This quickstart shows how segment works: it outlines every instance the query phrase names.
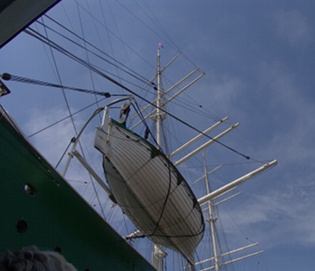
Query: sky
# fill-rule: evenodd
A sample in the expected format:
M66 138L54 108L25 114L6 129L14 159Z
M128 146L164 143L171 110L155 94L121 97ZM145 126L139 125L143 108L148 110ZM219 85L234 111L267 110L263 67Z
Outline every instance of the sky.
M306 0L296 1L229 1L225 0L217 1L174 1L112 1L64 0L47 13L51 17L81 36L145 78L150 79L155 75L157 43L162 43L161 60L164 66L178 52L182 53L179 60L174 63L175 68L168 68L164 83L165 88L198 66L206 75L194 85L185 97L185 101L207 113L196 120L196 114L178 108L174 113L182 116L184 120L202 130L219 119L230 116L225 128L238 121L241 125L221 141L234 150L251 157L248 160L223 146L213 145L206 152L208 170L223 162L225 166L211 176L213 189L218 188L266 162L277 158L279 165L236 188L241 195L219 206L224 232L222 245L228 242L231 249L239 245L246 245L249 240L260 243L258 249L264 250L263 254L236 264L226 270L292 271L297 270L313 270L315 263L315 226L314 141L315 124L312 118L315 112L314 78L315 56L315 2ZM0 99L1 105L6 108L32 142L52 164L56 165L74 133L72 124L68 119L43 132L33 134L69 114L68 107L73 113L96 101L93 95L60 90L15 82L6 82L12 93ZM55 51L53 58L49 48L27 33L22 33L0 50L0 74L6 72L19 76L55 83L87 89L124 93L121 89ZM130 88L138 91L138 86L143 84L104 62L63 40L63 45L77 55L104 69L106 73L116 75L115 79ZM71 183L83 194L87 191L77 164L70 174ZM95 106L73 116L74 125L80 127L95 108ZM43 33L42 22L60 31L64 31L45 16L30 27ZM180 168L190 181L196 176L201 167L191 165ZM174 130L183 142L195 134L181 125L182 130ZM93 128L85 134L87 147L93 148ZM51 39L60 42L61 38L47 30ZM201 197L202 189L197 184L196 195ZM91 153L92 159L99 156Z

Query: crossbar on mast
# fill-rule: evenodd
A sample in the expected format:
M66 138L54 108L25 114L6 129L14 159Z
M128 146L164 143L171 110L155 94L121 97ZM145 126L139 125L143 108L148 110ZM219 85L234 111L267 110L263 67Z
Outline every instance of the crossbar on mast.
M176 54L173 58L173 59L170 60L161 70L161 72L165 72L163 71L172 64L182 53L180 52Z
M246 246L240 247L242 248L234 249L234 250L223 253L220 255L218 256L220 257L224 257L230 255L234 253L239 252L246 249L259 245L259 243L257 242L250 244ZM213 258L215 257L212 257L207 259L197 262L196 264L195 262L195 266L209 262L215 259Z
M217 127L222 123L228 119L228 117L225 117L201 133L187 142L179 148L174 151L170 154L169 153L168 158L172 158L173 156L177 154L202 137L206 134L213 130Z
M179 57L181 53L178 53L168 64L163 67L163 69L160 69L160 72L162 72L169 66ZM149 104L145 106L141 109L140 113L144 112L145 110L151 106L153 105ZM143 89L147 87L157 76L157 73L143 88ZM130 120L132 120L138 115L136 114L132 116L131 115ZM152 103L156 103L156 99L155 98L152 102ZM200 69L195 69L191 74L196 71ZM186 76L186 79L188 76L190 75ZM134 128L133 126L132 128ZM166 92L167 94L167 91Z
M222 263L221 266L227 265L241 260L251 257L261 254L265 251L262 250L261 251L255 252L241 257L233 259L229 261Z
M191 157L215 142L229 132L236 128L239 124L240 123L236 123L229 128L224 131L212 139L208 141L202 145L198 148L197 148L193 151L188 154L176 162L175 161L174 165L177 166L189 159Z
M234 187L230 189L226 191L225 191L221 194L211 199L212 200L213 200L224 195L225 194L230 192L236 188L237 187ZM207 202L208 201L204 202L201 204L199 205L202 206L207 203Z
M236 193L228 197L223 199L223 200L220 201L215 203L214 205L213 203L213 206L217 206L229 200L234 198L235 197L236 197L241 194L241 192L237 192L239 193Z
M220 257L224 257L230 255L234 253L239 252L252 247L259 245L259 243L257 242L250 244L246 246L240 247L242 248L235 249L225 253L221 254Z
M197 77L186 85L186 86L181 89L171 97L164 102L163 105L161 102L161 105L162 107L169 103L170 102L175 98L189 87L200 79L206 74L204 73L203 73ZM161 94L161 98L162 98L172 90L179 85L189 78L189 77L197 71L200 69L198 68L197 68L183 78L166 91L162 93ZM155 108L149 113L145 116L144 115L143 119L134 124L131 128L132 129L133 129L143 122L142 121L148 118L154 114L158 109L159 108ZM144 112L147 109L153 105L151 104L149 104L147 105L141 109L140 113ZM154 99L152 103L157 103L157 99L158 98ZM135 118L138 115L135 115L131 117L131 120Z
M219 265L222 266L227 265L244 259L258 255L263 253L264 251L262 250L260 251L249 254L246 255L238 258L233 259L229 261L225 262ZM215 268L215 266L213 266L200 270L203 271L207 271L211 270Z
M192 75L198 71L199 71L199 68L196 68L176 83L164 92L166 93L164 94L167 94L172 90L178 86L182 83Z
M198 198L198 202L200 205L220 195L226 191L229 190L234 187L237 186L242 183L253 177L277 164L277 160L274 160L270 162L265 164L257 169L245 175L226 185L218 189L199 199Z
M179 95L188 88L203 77L206 74L204 73L200 74L200 75L190 82L176 93L163 103L163 106L167 104Z
M199 178L192 183L193 184L194 184L205 178L206 176L211 174L222 167L224 165L220 165L218 166L212 170L208 172L204 175Z

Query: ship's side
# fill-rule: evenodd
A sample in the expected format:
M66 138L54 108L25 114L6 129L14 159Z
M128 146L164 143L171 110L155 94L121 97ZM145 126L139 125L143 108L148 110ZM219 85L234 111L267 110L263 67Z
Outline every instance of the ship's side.
M0 196L0 211L2 215L0 226L0 234L1 238L0 249L1 254L8 249L14 250L26 246L35 245L44 250L56 250L60 252L79 270L155 270L152 266L136 251L108 224L99 216L85 200L78 195L56 171L34 148L22 134L6 114L4 110L1 110L0 119L0 179L1 183Z

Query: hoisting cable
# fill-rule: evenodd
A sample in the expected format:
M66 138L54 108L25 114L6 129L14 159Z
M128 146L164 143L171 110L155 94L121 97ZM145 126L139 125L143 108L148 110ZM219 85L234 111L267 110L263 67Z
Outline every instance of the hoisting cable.
M55 122L35 132L27 136L29 138L34 136L39 133L43 132L43 131L48 129L61 122L66 120L66 119L70 118L75 115L85 110L90 107L94 106L95 105L99 102L103 101L106 98L103 98L99 100L73 113L72 114L62 118Z
M102 26L112 35L116 38L125 46L130 50L137 56L145 62L145 63L153 68L151 64L145 59L140 55L125 42L117 35L112 31L97 18L88 10L78 2L77 1L77 5L78 5L88 14L97 22Z
M57 84L44 82L42 81L11 75L7 73L3 73L1 77L3 79L32 84L55 87L63 87L66 89L74 90L82 92L94 94L104 96L108 98L112 96L122 96L115 94L110 94L106 92L100 92L96 91L77 88L62 86ZM250 157L234 149L206 134L194 127L188 123L182 120L178 117L168 112L161 107L160 110L181 123L203 135L208 138L213 140L220 145L241 156L247 159L250 159ZM92 70L111 82L117 85L123 89L154 107L157 108L157 105L142 97L138 94L115 80L102 72L92 67Z
M108 92L103 92L92 90L85 89L74 87L66 86L58 84L46 82L38 80L9 74L10 73L2 73L1 78L8 81L12 81L24 83L37 85L49 87L59 88L71 90L85 93L98 95L103 96L106 98L110 98L112 96L121 96L125 94L111 94ZM127 96L127 95L128 94L124 95Z
M49 42L33 34L29 31L28 30L24 30L24 32L31 35L59 51L69 57L86 67L90 69L104 78L116 85L125 90L134 96L144 101L152 106L156 108L158 108L158 106L150 101L142 97L138 94L130 89L109 76L100 70L95 67L90 65L84 60L74 55L70 52L66 50L59 45L49 40ZM250 157L223 143L204 133L200 130L176 116L168 112L162 108L159 108L159 110L186 126L204 136L205 137L210 139L229 150L245 158L246 159L250 159Z
M114 63L84 47L77 42L74 41L65 35L62 34L58 32L52 28L38 21L36 22L38 23L42 25L42 26L59 35L65 39L80 47L106 62L138 80L146 84L148 80L141 75L132 70L122 63L118 61L91 43L81 37L72 31L62 25L47 15L44 15L48 18L59 25L67 31L74 35L77 39L78 38L102 54L116 62ZM116 63L117 63L123 67L123 68L119 67Z
M68 50L67 50L55 42L54 42L41 34L35 30L29 27L27 28L29 29L25 29L24 32L29 35L35 38L49 46L55 49L61 53L89 69L102 76L106 73L101 71L101 69L93 65L92 65L83 59L75 55ZM133 83L124 79L120 78L120 79L133 85L137 87L141 87ZM117 76L113 74L112 74L112 76ZM108 70L107 73L109 73Z
M136 112L139 116L140 119L144 125L146 129L144 138L147 139L150 134L152 139L153 140L155 145L158 146L158 145L157 141L155 137L151 131L142 113L139 105L136 100L132 104ZM159 149L162 150L162 148Z

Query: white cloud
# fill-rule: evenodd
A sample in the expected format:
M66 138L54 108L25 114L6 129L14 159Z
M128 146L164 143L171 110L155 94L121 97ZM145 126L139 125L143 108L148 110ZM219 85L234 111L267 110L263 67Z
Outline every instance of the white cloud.
M73 127L71 123L68 119L57 124L31 137L30 139L32 143L47 159L53 163L56 163L59 159L64 151L70 140L74 135ZM65 109L55 108L51 108L43 111L36 109L32 109L30 112L30 117L29 121L25 125L26 133L27 135L35 133L49 126L68 115L68 113Z
M221 110L221 114L226 114L237 111L239 107L237 105L239 100L246 88L246 83L241 80L242 79L227 74L219 75L215 73L211 73L213 74L208 74L206 79L201 82L203 93L200 94L201 99L202 97L201 103L207 105L207 109L212 107L207 104L208 101L210 104L215 102L214 108Z
M56 166L56 165L65 151L71 139L75 134L73 126L69 118L31 137L30 139L32 143L43 156L50 162L52 166ZM32 109L30 112L30 120L25 124L26 134L31 134L41 130L64 118L69 115L66 109L62 109L54 107L43 111L36 109ZM71 184L82 194L85 190L91 190L86 186L90 186L90 178L89 178L86 170L80 165L76 159L72 159L71 166L67 174L67 178L69 178ZM96 150L93 154L94 147L93 146L93 138L94 136L93 131L89 131L84 135L88 143L83 143L84 152L93 160L93 156L97 154ZM82 127L84 120L76 118L75 123L78 131ZM71 149L68 149L62 164L57 168L61 173L64 168L64 163L68 157L68 153ZM91 152L88 151L90 148Z
M277 25L277 29L281 37L287 40L288 43L292 46L308 45L312 39L312 30L310 25L306 17L305 17L300 13L296 11L281 11L276 14L275 18Z
M264 243L264 247L269 246L298 244L315 246L315 230L313 226L315 222L315 216L313 212L313 208L315 201L312 196L315 188L313 184L307 180L300 180L296 179L292 185L289 179L289 184L283 182L283 189L272 190L266 189L266 193L242 195L243 199L228 208L223 208L224 211L220 217L225 220L225 229L227 234L235 235L235 225L244 232L253 236L257 240ZM305 181L310 183L305 187ZM311 179L314 177L314 173L310 178Z
M276 128L269 143L270 147L268 151L272 150L283 163L295 163L299 161L307 162L312 158L315 150L311 140L312 136L315 132L315 127L314 123L310 118L314 113L315 108L312 100L308 99L306 94L303 89L299 84L295 74L289 71L281 64L277 62L267 63L262 65L261 79L265 82L266 88L266 95L270 95L270 109L273 113L271 121L271 126Z

